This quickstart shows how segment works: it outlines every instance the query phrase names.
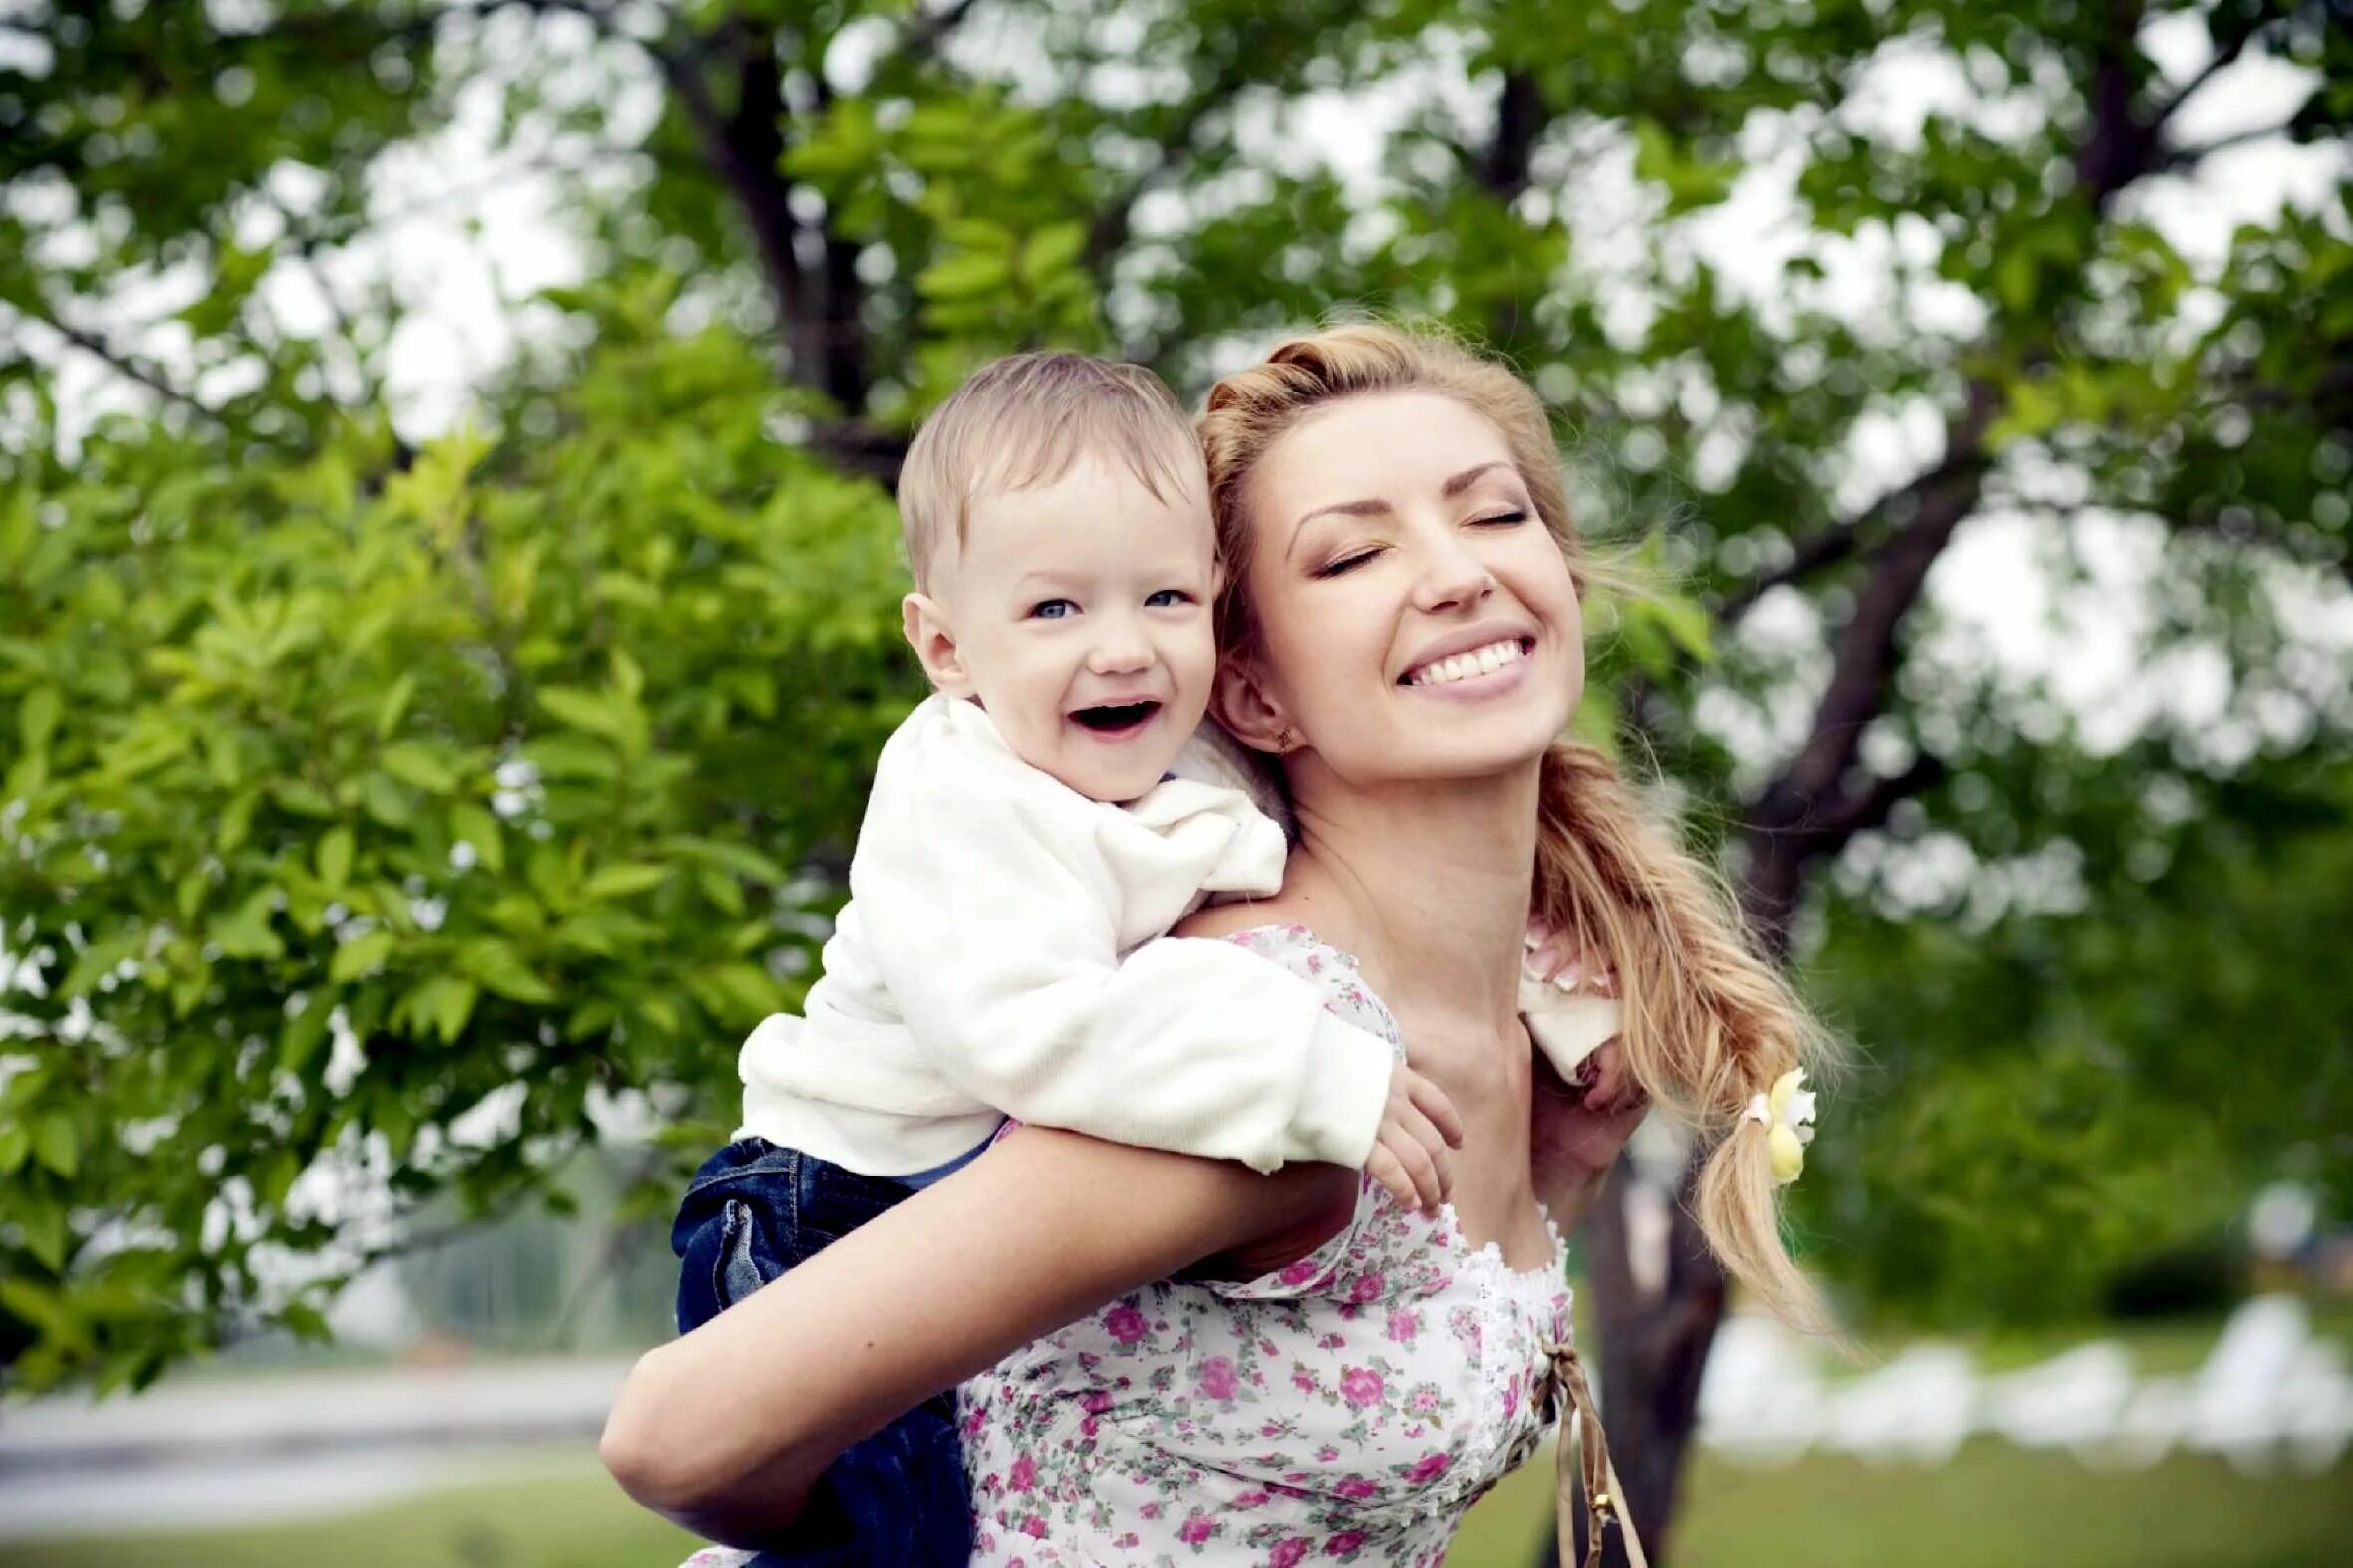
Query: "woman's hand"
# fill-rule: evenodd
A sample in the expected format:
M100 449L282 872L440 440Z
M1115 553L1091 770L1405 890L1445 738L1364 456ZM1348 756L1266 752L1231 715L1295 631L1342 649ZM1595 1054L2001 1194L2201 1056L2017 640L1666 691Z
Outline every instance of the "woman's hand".
M1531 1125L1532 1176L1536 1189L1557 1223L1568 1229L1581 1218L1631 1133L1647 1111L1650 1103L1628 1068L1621 1043L1613 1037L1578 1063L1572 1080L1564 1082L1539 1053ZM1570 932L1554 932L1532 922L1527 936L1527 973L1568 993L1607 997L1617 996L1617 976L1605 957L1586 951Z
M1631 1134L1649 1110L1649 1100L1627 1070L1620 1041L1612 1039L1587 1058L1582 1069L1590 1069L1590 1083L1564 1083L1539 1056L1531 1110L1531 1168L1534 1188L1557 1224L1565 1230L1578 1224Z

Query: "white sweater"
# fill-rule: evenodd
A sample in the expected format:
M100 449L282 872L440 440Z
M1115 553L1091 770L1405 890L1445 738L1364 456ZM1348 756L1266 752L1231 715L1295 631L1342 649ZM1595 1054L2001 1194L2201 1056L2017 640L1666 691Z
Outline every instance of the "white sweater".
M850 891L801 1017L773 1015L752 1032L738 1058L745 1090L742 1131L872 1176L906 1176L943 1164L985 1139L1004 1117L1270 1169L1295 1159L1362 1166L1378 1131L1395 1058L1390 1044L1331 1016L1315 986L1228 942L1162 935L1211 894L1268 895L1279 889L1286 852L1282 830L1236 789L1178 777L1124 808L1089 800L1020 760L977 706L934 694L885 744L850 871Z

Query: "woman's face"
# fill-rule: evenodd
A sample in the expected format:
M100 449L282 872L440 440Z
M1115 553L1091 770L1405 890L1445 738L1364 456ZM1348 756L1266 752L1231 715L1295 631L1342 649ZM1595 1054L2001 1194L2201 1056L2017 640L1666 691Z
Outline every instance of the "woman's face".
M1313 414L1276 441L1262 460L1247 499L1252 546L1246 589L1263 640L1252 666L1265 724L1228 705L1238 730L1292 729L1297 743L1351 782L1476 777L1501 772L1537 758L1564 728L1582 691L1583 668L1580 610L1565 555L1537 515L1500 431L1482 415L1442 393L1408 392L1349 397Z

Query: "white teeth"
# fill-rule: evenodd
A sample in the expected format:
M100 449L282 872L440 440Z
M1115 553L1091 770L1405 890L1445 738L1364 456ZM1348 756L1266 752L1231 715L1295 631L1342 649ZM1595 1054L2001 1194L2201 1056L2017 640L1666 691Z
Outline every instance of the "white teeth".
M1417 686L1449 683L1496 671L1523 658L1524 654L1517 639L1506 639L1467 653L1433 661L1412 672L1408 683Z

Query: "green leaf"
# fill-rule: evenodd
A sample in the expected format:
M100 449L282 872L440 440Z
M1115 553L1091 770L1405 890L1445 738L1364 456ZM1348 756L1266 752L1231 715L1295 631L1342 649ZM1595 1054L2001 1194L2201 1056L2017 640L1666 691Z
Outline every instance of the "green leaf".
M582 688L550 687L538 692L540 703L549 713L568 726L610 739L619 739L623 725L617 707L605 694Z
M460 947L458 957L459 967L479 982L483 988L508 999L529 1004L543 1004L557 999L554 990L529 970L519 954L507 943L493 939L478 939Z
M429 1025L446 1045L455 1043L463 1032L479 995L478 987L469 981L449 976L435 976L425 980L410 990L395 1007L395 1016L403 1016L416 1025Z
M333 801L320 789L308 782L297 778L279 778L266 786L271 797L283 809L293 814L316 819L332 818L336 814Z
M50 1112L36 1119L30 1128L31 1150L37 1160L61 1177L72 1178L78 1170L80 1143L78 1130L63 1112Z
M383 772L371 772L363 777L360 784L361 801L369 816L381 825L392 829L406 829L415 819L415 807L411 798L397 781Z
M452 793L459 787L459 777L455 770L431 748L417 742L402 742L385 746L379 760L386 772L430 794L445 795Z
M379 705L376 722L376 733L379 740L387 739L396 730L415 692L416 682L413 673L402 673L394 679Z
M1031 234L1022 247L1019 264L1020 276L1025 284L1034 288L1071 269L1085 248L1089 226L1084 221L1072 219L1042 226Z
M15 1215L22 1230L27 1248L52 1273L63 1270L68 1235L65 1210L61 1204L43 1195L31 1194L17 1206ZM0 1288L8 1282L0 1279Z
M972 252L951 255L923 269L915 279L917 292L928 298L941 301L964 300L986 295L1004 288L1010 277L1008 259L1002 255Z
M13 1124L0 1127L0 1176L13 1176L25 1163L30 1153L31 1143L29 1133L23 1126Z
M28 754L44 754L62 714L62 701L55 687L48 685L36 686L27 696L19 715L19 730L23 745Z
M234 910L208 927L206 937L225 957L247 959L273 959L285 955L284 943L271 926L278 889L266 887L253 892Z
M314 993L302 1011L288 1018L281 1030L276 1063L281 1071L300 1076L330 1034L331 1008Z
M646 864L616 864L600 868L589 877L584 888L585 895L593 901L622 898L659 886L669 878L672 869L664 866Z
M505 866L504 836L496 817L487 809L469 802L461 802L450 808L450 830L452 837L472 846L480 859L480 864L492 874L502 873Z
M348 983L374 971L383 965L395 948L397 939L393 932L378 929L364 933L341 945L336 951L329 968L329 981L340 984Z
M349 879L355 852L355 836L349 828L339 826L331 830L321 838L317 849L316 863L319 876L330 892L341 892Z

